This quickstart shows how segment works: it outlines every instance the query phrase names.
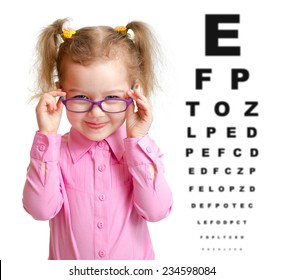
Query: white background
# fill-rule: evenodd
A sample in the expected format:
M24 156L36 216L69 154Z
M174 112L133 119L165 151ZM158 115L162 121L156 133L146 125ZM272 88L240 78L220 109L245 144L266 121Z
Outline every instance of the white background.
M282 128L282 50L282 16L279 1L214 1L210 0L194 1L177 0L171 1L123 1L89 1L85 0L77 1L43 1L27 0L2 3L0 9L1 41L0 45L1 63L1 148L0 221L1 225L0 240L0 255L3 279L51 279L71 279L67 270L73 266L118 267L126 264L132 267L147 267L162 270L162 266L215 266L217 274L207 277L213 279L279 279L281 275L283 237L282 222ZM48 262L48 223L35 221L23 210L21 200L32 139L37 128L34 110L35 104L28 103L34 79L32 71L33 52L37 37L41 29L55 20L64 17L73 18L72 25L74 29L89 25L124 25L131 20L141 20L150 24L154 29L162 47L165 61L160 78L162 88L153 100L155 119L151 133L165 155L166 176L174 194L174 207L171 215L163 221L149 225L156 254L156 260L152 262L64 262ZM257 166L258 174L251 179L257 190L254 195L246 194L236 199L242 202L251 200L256 207L252 210L243 212L250 224L243 229L246 235L242 251L200 251L196 220L201 210L192 210L189 203L195 200L188 191L188 186L204 179L200 175L187 176L187 166L203 166L207 163L217 167L216 163L195 155L189 159L185 158L185 147L193 147L197 150L208 144L212 147L224 142L227 148L242 147L249 144L241 129L249 125L258 127L258 137L251 143L260 149L260 156L253 161L247 157L236 159L228 155L223 165L229 166L228 162L239 166L243 163ZM232 45L241 45L241 57L206 57L204 53L204 24L205 14L240 14L240 23L232 26L239 31L239 39L232 41ZM239 137L233 141L229 141L219 133L210 143L204 137L191 142L186 139L186 127L191 126L200 132L207 126L225 127L233 125L239 129ZM236 92L231 93L230 68L247 68L251 74L250 80ZM201 93L195 91L195 68L213 68L212 80ZM254 119L243 118L243 101L258 100L260 117ZM230 116L220 120L213 112L213 105L220 100L227 100L232 108ZM188 109L184 103L189 100L200 100L204 103L197 118L189 118ZM68 131L69 125L64 117L60 133ZM246 177L236 178L241 185ZM159 279L160 273L151 278ZM213 176L214 184L219 177Z

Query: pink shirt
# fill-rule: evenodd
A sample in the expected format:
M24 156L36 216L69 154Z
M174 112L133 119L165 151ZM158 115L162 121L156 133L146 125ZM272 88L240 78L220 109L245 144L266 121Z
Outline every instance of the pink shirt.
M162 155L155 143L148 135L141 139L131 138L126 138L125 127L121 128L106 139L99 142L89 140L72 128L70 132L63 136L57 134L46 136L37 131L31 150L31 159L27 174L27 178L23 194L23 203L25 210L38 220L50 220L50 242L49 259L138 259L154 259L154 253L146 221L157 221L165 217L170 213L172 202L172 194L163 175ZM154 178L150 168L153 163L154 169Z

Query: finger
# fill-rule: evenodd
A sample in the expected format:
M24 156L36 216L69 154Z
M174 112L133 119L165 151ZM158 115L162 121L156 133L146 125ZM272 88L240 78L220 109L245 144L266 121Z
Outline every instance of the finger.
M140 99L139 98L136 102L136 103L138 110L141 110L146 111L150 109L150 108L149 104Z
M145 98L142 93L141 94L140 88L138 84L136 84L132 89L128 91L128 96L132 98Z
M56 100L56 99L55 97L55 101L52 105L54 106L52 108L54 112L55 111L59 110L59 112L62 112L64 106L62 100L62 95L59 95L61 96L57 99L57 103Z
M37 111L47 111L51 109L52 100L48 94L44 94L40 99L37 106Z
M134 100L137 101L142 100L140 101L145 102L142 104L148 104L149 106L149 102L148 100L137 88L136 86L134 89L135 90L132 90L128 91L128 96Z
M127 111L126 112L126 119L127 119L132 116L135 112L135 106L133 101L128 107Z
M128 91L129 96L132 98L136 100L137 98L141 98L142 96L142 94L140 93L135 89L133 90Z
M134 95L134 91L132 90L128 90L126 93L126 98L132 98L134 101L136 98Z
M45 100L47 109L49 111L53 111L57 109L56 106L56 99L50 95L47 95Z
M54 97L65 96L66 96L66 92L62 91L62 89L58 89L54 90L48 93L49 94Z
M62 99L60 97L57 101L57 98L62 96L66 96L66 92L64 92L60 89L55 89L57 90L52 91L47 94L46 95L46 100L49 100L49 109L52 111L57 110L57 107L58 105L61 106L60 100Z
M152 117L152 116L150 108L147 107L147 106L140 104L138 105L138 109L137 113L139 114L140 118L146 121L150 121Z
M139 97L135 100L138 107L139 108L145 110L150 110L151 106L147 98L143 96Z
M138 108L138 109L145 110L149 110L151 109L151 105L147 98L141 94L139 93L134 93L133 96L135 96L134 99Z
M56 106L56 110L59 110L61 112L63 108L63 105L62 100L60 97L57 101Z
M60 89L57 89L51 92L50 93L51 96L55 99L55 103L54 110L57 110L57 108L62 108L63 106L62 102L61 97L65 97L66 96L66 92L64 92Z
M58 102L60 99L57 101L56 98L57 97L63 95L64 97L65 93L61 91L53 91L48 93L43 94L38 104L37 109L40 111L46 111L51 112L57 110L57 103L60 104Z

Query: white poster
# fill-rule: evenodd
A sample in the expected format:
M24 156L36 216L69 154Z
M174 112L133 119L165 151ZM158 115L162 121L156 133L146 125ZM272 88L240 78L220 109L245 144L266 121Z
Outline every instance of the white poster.
M1 276L5 279L96 279L108 279L128 275L138 279L161 279L169 276L175 279L239 279L279 279L281 275L281 254L283 247L282 196L282 131L280 124L282 113L282 20L280 0L263 1L214 1L210 0L192 1L179 0L171 1L112 1L51 1L45 2L28 0L24 1L11 1L1 5L1 51L2 79L1 133L0 244ZM36 102L29 102L34 84L35 74L33 70L35 44L40 31L55 20L69 16L73 28L78 29L84 26L97 25L122 26L133 20L140 20L149 24L155 33L162 49L162 63L158 74L161 87L152 98L154 121L149 133L163 152L166 178L173 192L173 206L171 214L162 221L148 224L155 253L155 261L48 261L49 231L48 221L35 221L22 207L22 196L31 145L37 128L35 112ZM71 128L65 115L59 130L62 135Z

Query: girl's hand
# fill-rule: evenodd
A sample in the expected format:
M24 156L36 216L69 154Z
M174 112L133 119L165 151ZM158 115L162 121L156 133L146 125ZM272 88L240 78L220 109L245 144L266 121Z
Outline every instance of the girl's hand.
M130 138L141 138L145 136L148 132L152 123L153 119L151 107L149 102L147 98L141 94L138 90L138 86L137 84L133 90L127 92L128 97L133 99L135 102L138 110L135 113L134 108L134 103L131 104L128 109L126 115L126 121L127 137Z
M64 96L67 94L59 89L56 89L56 90L43 94L39 101L38 105L36 107L36 113L37 121L39 129L40 132L47 135L50 134L56 134L58 130L60 123L62 114L63 106L60 96ZM58 101L57 102L57 97L59 97Z

